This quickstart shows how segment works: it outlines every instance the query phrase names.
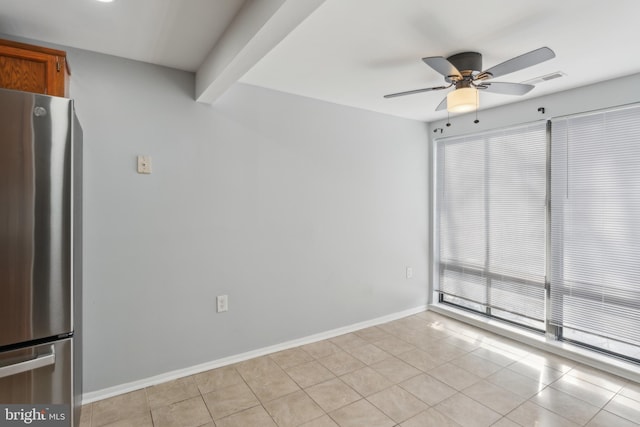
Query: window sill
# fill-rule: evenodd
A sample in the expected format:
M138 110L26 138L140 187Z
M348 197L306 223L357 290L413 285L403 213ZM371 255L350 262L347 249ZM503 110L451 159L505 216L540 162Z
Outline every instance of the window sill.
M428 306L428 310L508 338L580 363L640 383L640 366L635 364L564 342L549 339L542 334L534 332L479 315L442 304L432 304Z

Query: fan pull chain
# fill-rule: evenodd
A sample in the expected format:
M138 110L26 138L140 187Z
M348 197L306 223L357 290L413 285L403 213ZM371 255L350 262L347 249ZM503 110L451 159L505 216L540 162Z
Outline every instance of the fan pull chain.
M475 125L479 123L478 115L479 103L479 92L480 91L476 90L476 106L475 113L476 117L474 121Z
M446 126L449 127L451 126L450 119L450 114L448 110L447 111L447 121Z

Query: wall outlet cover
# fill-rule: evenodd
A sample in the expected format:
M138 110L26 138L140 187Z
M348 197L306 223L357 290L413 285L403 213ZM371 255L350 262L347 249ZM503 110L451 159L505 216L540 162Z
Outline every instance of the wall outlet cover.
M406 277L407 279L411 279L413 276L413 268L411 267L407 267L406 270Z
M228 296L226 295L220 295L222 296L217 296L216 300L217 306L217 313L229 311L228 310Z

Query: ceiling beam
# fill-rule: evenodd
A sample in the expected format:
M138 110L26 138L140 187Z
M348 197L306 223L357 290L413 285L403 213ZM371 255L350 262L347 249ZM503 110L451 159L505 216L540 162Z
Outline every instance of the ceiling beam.
M196 90L195 97L198 102L207 103L213 103L233 84L237 81L263 57L326 0L247 0L213 49L196 72Z

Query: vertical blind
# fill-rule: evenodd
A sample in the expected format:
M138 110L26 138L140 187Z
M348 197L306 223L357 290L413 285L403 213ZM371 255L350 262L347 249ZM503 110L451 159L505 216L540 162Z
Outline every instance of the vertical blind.
M530 319L541 322L545 320L545 252L547 144L546 122L461 137L447 138L436 141L437 256L438 282L437 290L445 301L457 301L462 305L516 321Z
M640 109L638 106L554 120L552 128L551 231L551 324L633 345L640 345Z

